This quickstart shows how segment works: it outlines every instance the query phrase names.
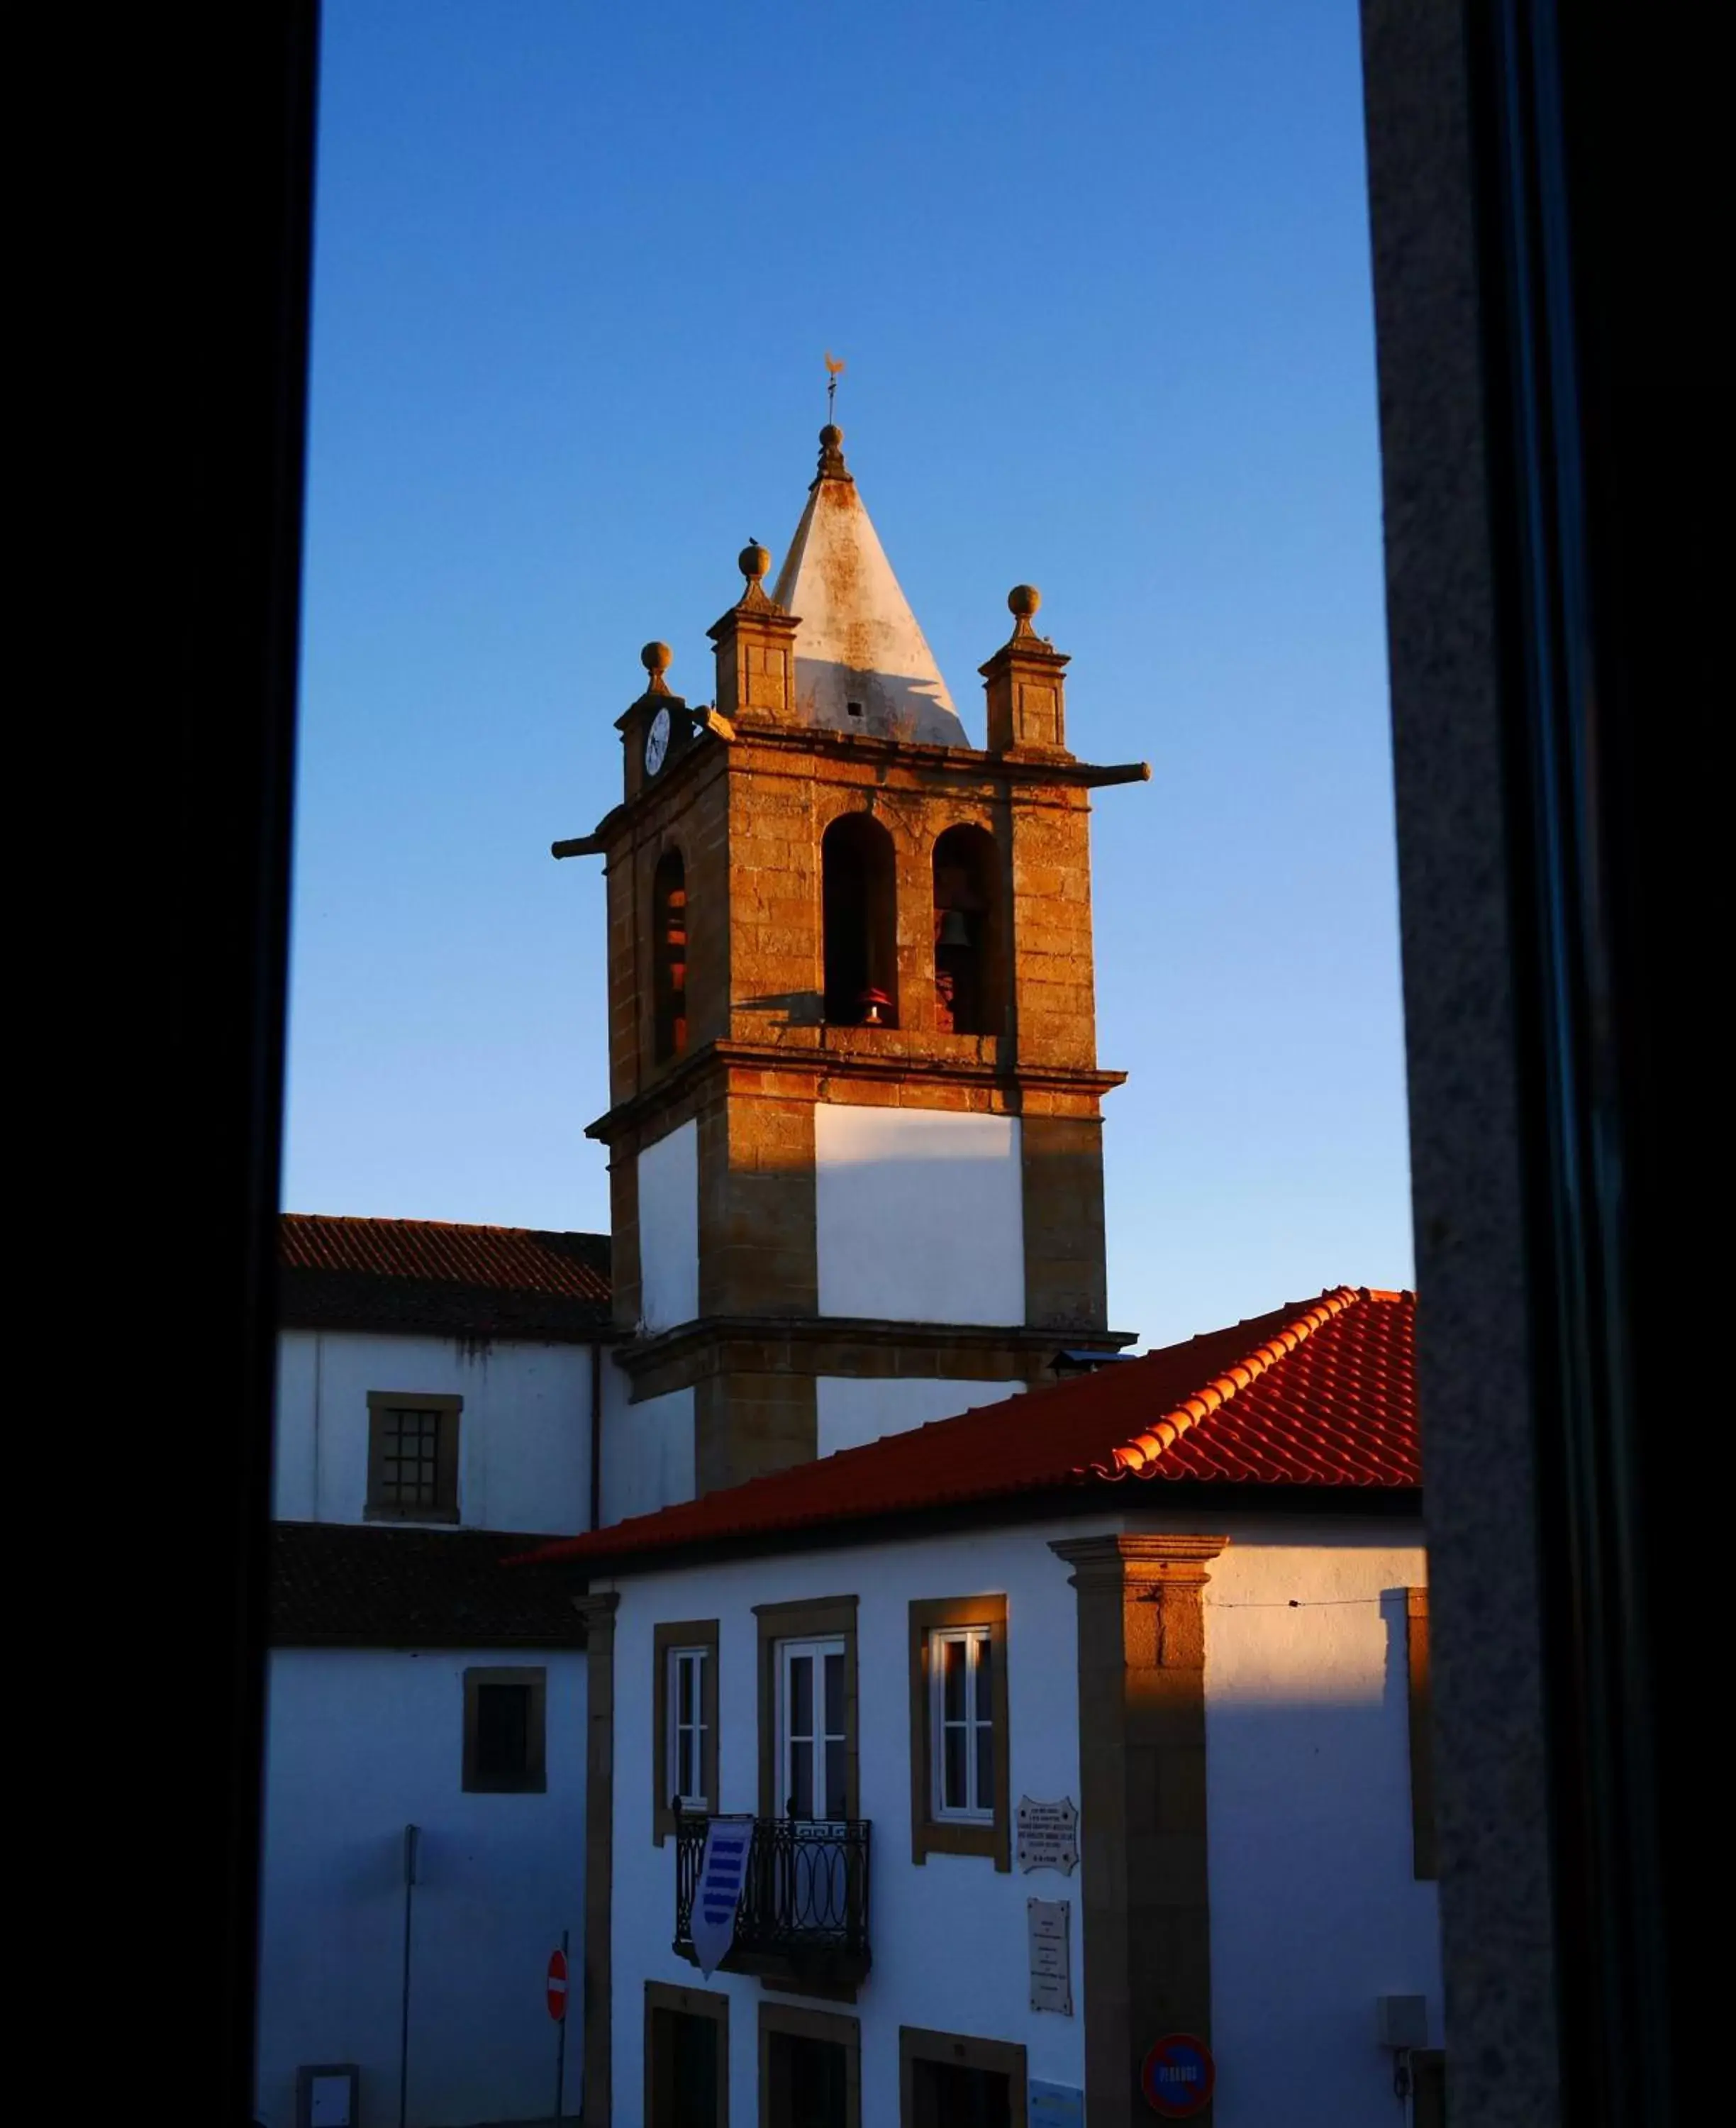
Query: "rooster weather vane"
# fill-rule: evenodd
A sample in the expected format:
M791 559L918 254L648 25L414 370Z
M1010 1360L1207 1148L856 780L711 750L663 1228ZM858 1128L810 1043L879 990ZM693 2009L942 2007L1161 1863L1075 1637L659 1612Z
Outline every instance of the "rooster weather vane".
M828 423L832 422L835 408L835 399L838 378L847 367L843 360L834 358L828 350L824 356L825 367L828 374Z

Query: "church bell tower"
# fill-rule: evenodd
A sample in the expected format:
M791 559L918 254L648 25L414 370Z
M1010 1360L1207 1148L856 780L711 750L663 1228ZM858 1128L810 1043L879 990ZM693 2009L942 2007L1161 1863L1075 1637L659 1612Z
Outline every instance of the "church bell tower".
M659 1493L619 1512L709 1490L1003 1396L1043 1377L1059 1346L1113 1349L1131 1340L1107 1328L1100 1100L1125 1076L1096 1064L1088 824L1091 788L1145 779L1145 767L1090 767L1067 748L1064 656L1036 630L1036 591L1011 593L1012 634L984 664L987 747L973 748L828 425L805 508L770 594L771 555L753 542L739 556L742 594L714 625L715 702L695 707L670 689L668 648L645 646L646 686L622 716L624 796L591 834L554 850L605 858L608 917L609 1107L589 1130L609 1152L617 1352L632 1399L617 1423L665 1475Z

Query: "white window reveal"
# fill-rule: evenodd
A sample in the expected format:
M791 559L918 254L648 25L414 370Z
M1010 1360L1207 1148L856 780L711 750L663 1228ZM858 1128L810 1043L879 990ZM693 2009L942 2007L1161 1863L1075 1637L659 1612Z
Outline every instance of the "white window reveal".
M705 1786L704 1668L709 1652L704 1647L672 1648L668 1651L666 1735L668 1755L666 1793L686 1812L706 1812L712 1807Z
M779 1765L785 1815L798 1820L842 1821L847 1816L847 1739L845 1722L845 1643L840 1639L783 1641L779 1644Z
M929 1644L932 1807L936 1819L975 1822L993 1822L995 1791L994 1739L993 1716L993 1646L990 1627L984 1625L937 1629L931 1633Z

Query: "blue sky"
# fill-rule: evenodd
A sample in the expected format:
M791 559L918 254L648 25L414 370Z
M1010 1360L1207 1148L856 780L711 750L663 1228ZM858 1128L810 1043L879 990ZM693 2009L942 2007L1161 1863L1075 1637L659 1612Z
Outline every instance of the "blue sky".
M734 554L751 534L782 556L811 478L828 349L847 359L837 406L852 471L975 739L983 733L978 666L1007 633L1007 588L1038 583L1046 631L1070 654L1069 741L1088 759L1150 761L1150 784L1099 793L1093 827L1100 1061L1131 1076L1105 1104L1112 1322L1163 1342L1342 1282L1411 1280L1381 572L1374 383L1354 0L1132 0L1103 4L595 5L592 0L326 0L320 130L286 1204L304 1210L601 1228L608 1223L603 1157L582 1131L605 1105L600 867L549 858L553 838L588 832L619 791L615 717L638 690L640 644L667 639L681 692L712 696L707 627L737 592Z

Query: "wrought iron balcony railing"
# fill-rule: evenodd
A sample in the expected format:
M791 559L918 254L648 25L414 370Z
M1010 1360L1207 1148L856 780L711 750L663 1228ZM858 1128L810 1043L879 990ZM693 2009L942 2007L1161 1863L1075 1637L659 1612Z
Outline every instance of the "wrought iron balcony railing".
M761 1817L755 1821L731 1950L723 1961L723 1969L774 1976L785 1974L848 1984L865 1978L870 1965L869 1917L870 1825L866 1820L818 1821ZM674 1950L691 1960L690 1916L709 1820L704 1815L679 1813L676 1822L676 1907Z

